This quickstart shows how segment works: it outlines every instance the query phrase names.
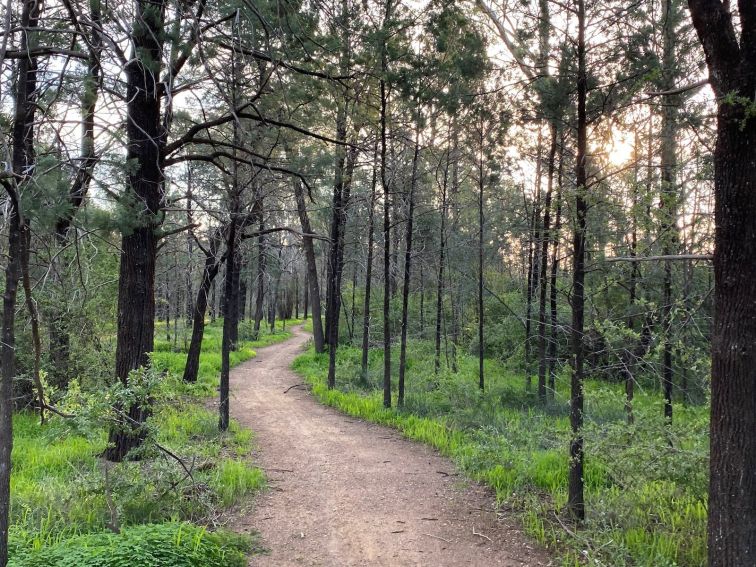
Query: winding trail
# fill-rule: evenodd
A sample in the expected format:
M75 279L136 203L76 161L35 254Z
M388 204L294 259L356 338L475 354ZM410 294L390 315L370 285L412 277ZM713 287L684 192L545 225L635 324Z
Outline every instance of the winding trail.
M257 357L234 369L231 379L231 410L233 417L256 433L256 461L266 472L272 489L256 498L253 512L234 521L236 531L259 531L267 553L253 557L249 565L270 566L475 566L529 566L550 565L548 555L524 535L510 518L496 516L491 492L456 475L453 464L431 448L402 438L399 432L352 418L320 404L304 389L290 387L302 382L289 366L310 337L297 326L292 339L257 351Z

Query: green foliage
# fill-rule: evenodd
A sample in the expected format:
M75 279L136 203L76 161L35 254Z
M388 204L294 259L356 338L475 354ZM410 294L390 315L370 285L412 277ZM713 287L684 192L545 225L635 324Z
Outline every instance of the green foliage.
M127 527L118 533L102 532L81 535L62 540L50 546L30 550L17 546L8 565L12 567L46 567L52 565L59 567L132 567L136 565L155 567L242 567L246 565L246 555L252 548L251 541L247 538L225 531L209 532L204 528L187 523L169 522L161 524L150 524Z
M410 343L405 408L387 410L382 407L382 351L370 351L368 383L360 380L360 350L340 347L337 365L337 390L326 389L327 356L309 352L299 357L292 366L313 385L313 392L322 402L358 417L397 428L409 438L431 444L453 460L468 475L493 487L499 500L521 511L524 525L535 538L562 551L568 565L588 559L615 566L701 565L705 563L706 492L708 464L707 419L706 408L675 405L675 423L670 427L663 422L661 394L651 390L636 393L634 426L625 424L623 387L594 380L586 382L586 494L589 518L575 538L564 530L558 518L567 501L567 450L570 438L568 381L560 376L554 401L542 407L524 389L524 379L494 361L486 360L487 390L482 394L477 386L477 358L461 355L458 375L444 370L436 377L433 373L433 345L418 341Z
M108 553L152 559L126 565L233 565L241 547L205 533L196 556L189 554L186 563L173 562L171 553L184 553L183 545L165 553L153 547L172 534L201 534L201 529L184 523L153 526L157 539L140 541L140 524L186 520L202 524L223 509L231 507L265 486L264 474L248 462L253 435L233 421L225 434L218 430L216 413L204 407L203 396L214 395L219 380L222 321L207 326L200 362L200 375L196 385L185 385L181 380L186 353L173 351L168 341L156 341L152 370L134 373L129 389L117 383L105 389L73 379L57 407L77 417L66 419L52 416L44 427L31 412L14 415L14 436L11 519L13 565L101 565ZM106 447L113 402L125 403L152 398L153 415L147 422L148 441L144 444L138 461L107 463L98 457ZM288 339L290 331L262 332L258 342L242 344L232 355L232 365L254 357L253 348ZM189 475L173 457L158 449L153 440L180 458L193 474ZM121 536L100 532L114 525L125 526ZM230 562L214 562L226 552Z

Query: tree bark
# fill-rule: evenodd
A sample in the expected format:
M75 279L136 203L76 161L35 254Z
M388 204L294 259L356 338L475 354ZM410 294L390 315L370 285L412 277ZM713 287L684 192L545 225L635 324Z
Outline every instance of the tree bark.
M154 287L157 245L156 229L163 198L162 150L165 140L160 118L161 110L160 88L158 83L163 43L164 0L139 0L136 5L136 13L132 30L134 54L125 71L127 83L127 162L129 167L127 192L121 205L131 208L133 226L123 229L119 278L117 340L116 351L116 376L128 387L130 371L149 365L149 354L153 349L155 309ZM147 418L150 409L137 403L126 410L128 420L111 429L105 455L108 460L121 461L133 449L140 445L145 435L140 426Z
M374 166L372 171L371 192L368 215L368 235L366 269L365 278L362 341L361 364L361 377L363 381L367 381L368 373L368 361L369 347L371 299L372 277L374 246L375 212L376 193L378 166L377 168L378 148L378 139L376 138L373 153Z
M211 238L206 255L202 278L192 310L192 333L182 381L190 383L196 382L198 374L200 356L205 324L204 320L208 302L208 295L212 285L219 271L223 258L217 258L217 250L220 231Z
M324 339L322 323L320 296L320 291L316 258L312 236L312 230L306 205L303 187L300 181L295 181L295 196L300 223L303 234L303 245L305 252L306 266L305 287L310 299L309 306L312 312L313 328L313 341L316 352L320 353L324 352ZM308 310L308 298L305 294L305 304L304 309L306 319Z
M677 179L677 95L664 95L662 104L661 161L661 235L663 246L663 255L671 256L678 250L678 238L676 224L678 194ZM661 325L663 333L662 376L664 399L664 416L671 424L673 412L672 399L673 391L673 352L671 320L672 302L672 262L666 259L664 267L662 310ZM668 91L674 88L676 61L675 43L676 24L679 18L677 6L680 0L664 0L662 9L663 39L662 73L663 77L662 91Z
M740 46L728 4L715 0L688 0L693 22L705 51L711 84L718 101L717 142L714 157L715 181L715 310L712 348L708 554L710 567L752 566L756 555L756 434L756 341L756 185L756 124L748 112L753 108L756 89L756 4L744 0L739 2Z
M219 404L219 430L224 432L228 429L230 421L229 411L230 383L230 352L233 348L233 329L237 325L238 303L235 299L234 286L235 274L237 267L237 240L238 218L233 210L226 241L226 265L224 314L223 326L220 381Z
M400 408L404 406L407 340L409 308L409 291L411 280L411 270L413 227L415 202L415 193L417 181L417 172L419 157L419 126L416 125L414 148L410 186L408 194L408 205L405 249L404 276L402 296L402 309L401 338L397 404Z
M584 465L583 412L584 399L583 382L584 348L583 344L584 324L585 290L586 221L587 211L586 193L587 175L587 117L586 113L587 83L585 29L586 23L585 0L577 0L578 22L578 34L577 49L578 65L577 88L577 128L575 224L573 240L573 282L572 305L572 363L570 417L572 436L570 444L567 509L573 518L582 522L585 516L583 469Z
M550 143L547 167L548 171L547 188L546 195L544 200L542 236L540 244L540 261L539 266L540 272L539 281L541 281L539 299L538 351L539 357L538 397L541 404L545 404L547 400L547 372L548 368L547 359L547 320L547 299L548 249L551 238L551 209L557 147L558 130L554 121L550 125Z
M442 184L442 193L440 231L438 275L437 285L436 304L435 339L435 348L434 369L436 375L440 372L441 349L441 337L443 310L444 280L445 255L446 235L446 221L448 205L447 196L448 160L448 152L444 172L444 176Z
M391 190L388 179L387 164L387 110L388 102L387 79L388 70L387 37L383 36L382 40L381 51L380 110L381 166L381 180L383 191L383 221L384 261L383 326L384 366L383 385L383 404L385 408L391 408L391 321L390 317L391 283L391 226L390 222ZM385 0L385 11L382 27L385 34L391 17L392 0Z

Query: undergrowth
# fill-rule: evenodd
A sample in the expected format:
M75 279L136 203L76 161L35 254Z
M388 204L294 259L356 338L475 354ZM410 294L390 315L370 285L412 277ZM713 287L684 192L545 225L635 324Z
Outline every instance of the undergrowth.
M663 420L661 395L652 389L635 394L635 425L625 424L622 386L594 381L586 382L586 452L585 487L588 518L580 530L565 520L569 438L569 384L565 378L558 380L555 400L543 407L525 390L523 377L512 373L495 361L486 361L486 390L482 394L477 386L477 357L461 356L457 375L445 370L435 376L432 344L412 342L408 358L406 407L386 410L382 404L382 350L371 350L368 377L361 379L359 349L339 347L336 390L328 390L325 383L328 357L310 351L296 359L293 368L312 384L316 398L353 416L397 428L407 437L430 444L452 459L469 476L494 488L498 502L519 511L528 533L560 552L565 565L584 564L618 566L694 566L705 565L708 464L708 421L706 408L675 405L675 423L670 427Z
M154 393L153 415L148 422L150 435L158 444L147 443L138 461L108 463L99 457L107 443L106 424L96 418L110 404L100 389L86 390L74 379L59 406L78 417L69 420L53 416L41 427L38 416L24 412L14 415L14 445L12 457L11 542L12 565L83 565L243 565L243 551L249 547L223 531L213 535L187 522L214 526L223 510L241 504L248 495L265 487L264 473L249 464L252 434L233 421L227 433L218 432L218 415L205 407L204 399L216 395L220 368L221 321L206 326L197 384L186 385L181 380L185 359L184 344L157 340L152 358L154 373L158 378ZM287 339L290 331L262 332L257 342L247 340L251 330L245 322L241 324L239 349L231 354L232 366L255 356L254 349ZM126 562L130 554L144 553L149 560L122 563L105 560L122 552ZM155 547L177 538L175 548L167 547L164 555ZM187 557L184 563L172 561L173 555ZM183 465L167 452L158 449L157 444L181 459ZM192 539L196 539L196 551L188 552ZM162 522L159 526L139 527ZM225 563L216 562L223 555Z

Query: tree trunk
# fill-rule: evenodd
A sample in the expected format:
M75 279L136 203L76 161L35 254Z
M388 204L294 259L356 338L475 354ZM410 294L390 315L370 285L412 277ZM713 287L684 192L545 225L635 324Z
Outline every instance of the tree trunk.
M252 340L258 340L263 313L265 289L266 263L266 250L265 235L261 233L264 231L264 222L261 217L259 228L260 234L258 238L257 286L255 308L253 333ZM315 312L315 306L313 301L313 315ZM260 200L261 205L262 210L262 200Z
M485 125L483 120L480 121L479 142L478 171L478 224L478 298L478 359L479 387L482 392L485 388L484 364L485 356L484 329L484 221L484 191L485 187L484 164Z
M380 102L381 106L380 117L381 161L381 180L383 191L383 217L384 265L383 325L384 368L383 385L383 404L385 408L391 408L391 322L390 318L391 282L390 266L391 256L391 226L390 222L391 188L388 181L387 162L387 109L388 103L387 80L388 69L387 40L384 36L381 47L381 61ZM385 0L385 10L382 29L386 30L391 16L391 0Z
M131 370L149 365L149 354L153 349L155 309L154 289L157 243L156 229L163 198L162 149L165 141L160 119L161 106L158 81L162 51L164 0L140 0L137 4L132 33L135 54L125 69L127 84L127 163L134 165L128 168L128 191L121 205L131 208L133 226L122 234L119 278L116 375L127 387ZM149 408L137 403L126 410L127 420L111 429L105 455L108 460L120 461L133 449L140 445L145 434L141 426L148 416Z
M751 114L756 89L756 6L751 2L739 2L741 34L735 32L728 4L713 0L688 0L694 25L705 50L711 84L718 101L718 122L717 141L714 157L715 181L715 309L712 347L708 555L710 567L726 567L752 565L756 556L756 434L756 330L756 186L756 125Z
M2 345L0 349L0 360L2 364L2 381L0 385L0 566L5 567L8 560L8 539L10 499L11 456L13 441L12 425L13 405L13 380L15 376L15 312L18 284L21 273L20 259L21 253L21 226L20 217L17 211L18 202L16 193L13 205L10 210L8 242L8 261L5 271L5 289L3 298Z
M373 153L373 157L374 164L372 172L371 189L371 194L369 202L368 235L366 269L365 278L362 341L361 364L361 377L363 381L367 381L368 373L368 365L370 322L372 275L374 248L374 237L375 209L377 178L378 169L376 165L378 156L378 139L376 138Z
M554 399L556 390L556 369L558 354L558 307L557 298L558 294L559 252L560 235L562 223L562 199L564 156L564 135L562 135L559 146L559 163L557 175L556 214L554 229L551 234L552 248L552 253L550 279L550 335L548 359L549 363L549 385L548 394Z
M402 312L400 356L398 386L398 396L397 403L399 407L403 407L405 394L405 382L406 360L409 301L409 291L411 279L411 265L413 230L415 201L414 197L417 183L417 172L419 156L419 126L416 127L413 159L408 201L404 271L404 276L402 296Z
M442 317L443 313L444 277L445 252L446 236L445 234L447 211L448 206L447 197L448 159L447 153L447 161L444 172L444 176L442 184L442 200L440 230L439 257L436 304L435 339L435 347L434 370L437 375L440 370Z
M678 240L676 224L678 194L677 179L677 111L678 97L674 95L664 95L662 106L663 110L661 140L661 234L663 255L669 256L677 252ZM667 259L664 264L663 292L661 325L663 333L662 376L664 399L664 414L667 421L671 423L673 411L672 401L673 387L673 349L671 315L673 298L672 293L672 262ZM673 90L675 83L675 69L677 65L675 58L676 27L679 17L677 6L680 0L664 0L662 12L663 36L662 91Z
M585 30L586 23L585 0L578 0L578 32L577 53L578 59L577 96L577 133L575 227L573 241L572 341L572 365L570 411L571 434L567 509L573 518L582 522L585 516L583 469L584 465L583 412L584 399L583 382L584 348L583 343L584 324L585 290L586 223L587 209L586 195L587 171L587 118L586 114L587 80Z
M217 238L213 237L206 255L202 278L197 294L193 309L192 332L190 344L187 353L187 357L182 381L190 383L197 382L200 356L205 324L204 320L208 302L208 295L211 287L219 271L223 258L217 258Z
M232 342L233 338L233 329L237 326L238 304L235 300L234 285L237 267L237 230L238 220L233 209L227 237L226 252L226 265L224 314L222 342L219 405L219 430L224 432L228 429L230 421L229 410L230 352L234 347Z
M313 324L313 339L315 351L321 354L324 350L324 338L322 324L319 281L313 239L310 235L313 234L307 210L302 183L296 180L294 187L298 213L303 234L303 245L305 252L306 263L305 286L305 318L307 318L308 306L307 292L310 298Z
M539 315L538 338L539 365L538 396L540 403L545 404L547 400L547 338L546 334L547 291L548 249L551 238L551 205L554 180L558 130L554 121L550 125L550 134L551 138L547 164L548 172L547 189L544 201L542 236L540 244L540 274Z
M528 267L526 305L524 356L526 379L526 391L530 392L532 388L532 310L533 298L539 286L539 279L541 272L539 267L540 259L540 218L542 165L542 136L541 127L539 127L537 146L537 154L535 188L535 195L529 236L528 251L529 262Z

